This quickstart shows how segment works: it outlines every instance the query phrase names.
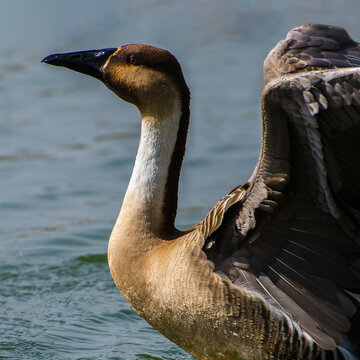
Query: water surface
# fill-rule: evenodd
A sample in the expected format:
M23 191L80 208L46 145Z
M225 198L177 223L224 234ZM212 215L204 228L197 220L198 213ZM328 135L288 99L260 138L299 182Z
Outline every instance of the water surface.
M358 0L330 1L240 1L192 0L180 1L142 0L75 1L1 0L0 5L0 168L0 308L0 358L19 359L188 359L192 358L155 331L134 313L116 289L109 274L106 259L107 241L121 204L137 150L140 122L137 110L119 100L96 80L69 71L40 64L42 58L51 53L117 46L136 42L147 43L168 49L179 58L192 94L192 120L180 188L179 211L177 225L182 228L199 221L219 198L235 186L246 181L255 165L260 145L260 95L262 87L262 62L268 51L295 25L312 22L335 24L346 27L354 38L360 40L360 29L358 18L360 7Z

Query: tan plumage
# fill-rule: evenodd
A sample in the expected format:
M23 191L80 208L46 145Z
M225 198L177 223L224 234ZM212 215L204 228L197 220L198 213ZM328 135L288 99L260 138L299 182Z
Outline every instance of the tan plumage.
M264 65L265 88L262 95L263 129L262 147L258 163L248 183L236 188L218 202L202 222L184 231L174 229L179 173L184 152L189 116L189 93L179 65L174 57L166 51L145 45L130 45L119 48L77 53L50 55L43 62L68 67L97 77L122 98L135 104L142 114L142 133L135 166L119 217L110 238L108 253L111 273L118 288L134 309L154 327L198 359L360 359L360 239L359 235L360 189L360 48L343 29L324 25L305 25L294 29L269 54Z

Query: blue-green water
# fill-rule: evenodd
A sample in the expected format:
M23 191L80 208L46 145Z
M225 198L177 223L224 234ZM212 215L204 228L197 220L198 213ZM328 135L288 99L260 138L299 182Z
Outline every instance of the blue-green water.
M206 0L78 1L0 0L0 254L0 358L21 359L191 359L187 354L156 332L132 311L114 286L108 270L106 259L107 240L120 207L130 174L138 143L140 120L137 110L119 100L96 80L69 71L40 64L42 58L51 53L117 46L137 42L147 43L169 49L179 58L192 93L192 120L180 191L180 203L177 224L183 228L200 220L218 199L239 183L245 182L250 175L258 154L260 139L260 95L262 87L262 63L266 54L293 26L310 22L335 24L346 27L355 39L360 40L359 0L283 1Z

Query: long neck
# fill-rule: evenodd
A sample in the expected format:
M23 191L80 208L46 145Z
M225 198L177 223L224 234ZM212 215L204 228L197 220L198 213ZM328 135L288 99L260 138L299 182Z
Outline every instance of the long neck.
M177 206L178 185L181 165L185 150L186 137L189 119L189 107L180 103L171 114L163 118L151 115L147 115L142 117L141 138L134 168L118 220L122 226L126 224L140 228L142 232L148 232L159 235L173 232Z

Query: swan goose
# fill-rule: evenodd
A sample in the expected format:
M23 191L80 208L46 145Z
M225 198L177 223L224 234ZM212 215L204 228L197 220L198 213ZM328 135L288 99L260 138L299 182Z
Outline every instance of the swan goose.
M155 47L138 44L106 49L50 55L43 62L72 69L99 79L122 99L136 105L142 116L141 138L133 172L120 212L109 241L108 258L111 274L122 295L144 319L168 338L199 359L360 359L360 239L359 234L360 184L360 47L343 28L311 24L294 28L268 55L264 64L264 89L262 96L263 136L258 163L248 183L237 187L219 201L200 223L182 232L173 226L177 209L178 183L188 130L190 94L178 62L169 52Z

